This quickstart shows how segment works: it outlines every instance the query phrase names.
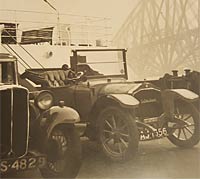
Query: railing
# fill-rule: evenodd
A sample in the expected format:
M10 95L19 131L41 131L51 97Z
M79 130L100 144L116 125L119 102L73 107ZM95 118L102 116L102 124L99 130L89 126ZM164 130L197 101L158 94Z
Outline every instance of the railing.
M32 11L28 11L6 10L0 9L0 24L3 24L5 29L11 32L12 36L16 39L18 43L34 43L32 44L44 43L46 42L55 45L81 46L79 45L87 46L109 46L111 42L111 32L110 19L101 17L82 16L70 14L59 14L43 12ZM9 39L9 35L3 32L2 37L3 41Z

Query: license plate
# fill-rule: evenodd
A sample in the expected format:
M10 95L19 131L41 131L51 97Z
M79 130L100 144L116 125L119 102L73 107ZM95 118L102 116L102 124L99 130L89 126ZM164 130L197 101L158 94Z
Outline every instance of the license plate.
M40 156L34 157L36 156L32 156L30 157L18 158L5 160L1 160L1 173L6 173L12 171L22 171L30 169L40 168L44 166L46 163L46 157L44 156Z
M148 140L157 139L168 136L168 132L166 128L159 128L155 131L153 132L148 131L150 130L145 130L145 132L141 131L140 134L140 140L143 141Z

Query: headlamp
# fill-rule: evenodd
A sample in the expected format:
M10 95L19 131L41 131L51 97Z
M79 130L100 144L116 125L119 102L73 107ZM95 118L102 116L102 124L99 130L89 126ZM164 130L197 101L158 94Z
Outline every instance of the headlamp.
M48 109L53 105L53 100L54 102L53 96L50 92L46 91L43 91L39 93L35 100L35 104L39 107L39 109L43 110L47 110Z

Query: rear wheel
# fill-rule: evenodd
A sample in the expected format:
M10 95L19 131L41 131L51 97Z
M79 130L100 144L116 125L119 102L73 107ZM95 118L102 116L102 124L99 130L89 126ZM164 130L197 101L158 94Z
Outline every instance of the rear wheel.
M99 130L99 134L98 138L103 152L109 159L116 161L126 160L129 159L134 156L138 148L138 144L139 140L137 127L134 119L130 112L123 109L119 107L106 107L100 114L98 118Z
M170 135L168 137L169 140L174 144L180 147L185 147L187 148L192 147L198 143L200 139L200 125L199 114L195 107L192 104L181 101L180 101L176 103L175 104L175 108L174 115L175 123L171 126L169 126L169 131Z
M47 161L47 165L46 167L41 169L41 173L43 177L48 178L72 178L76 177L80 168L81 164L81 148L80 139L75 129L74 125L64 126L60 125L60 126L54 128L49 137L46 149Z

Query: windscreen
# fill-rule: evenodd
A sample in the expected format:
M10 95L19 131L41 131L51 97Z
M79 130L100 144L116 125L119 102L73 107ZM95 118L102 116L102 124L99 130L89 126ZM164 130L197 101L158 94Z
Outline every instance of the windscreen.
M77 55L78 60L77 69L79 71L83 71L88 77L93 76L93 77L112 76L124 76L125 74L124 64L123 57L123 51L78 51Z
M0 83L7 84L14 84L16 83L15 78L15 73L14 62L1 62L0 65Z

